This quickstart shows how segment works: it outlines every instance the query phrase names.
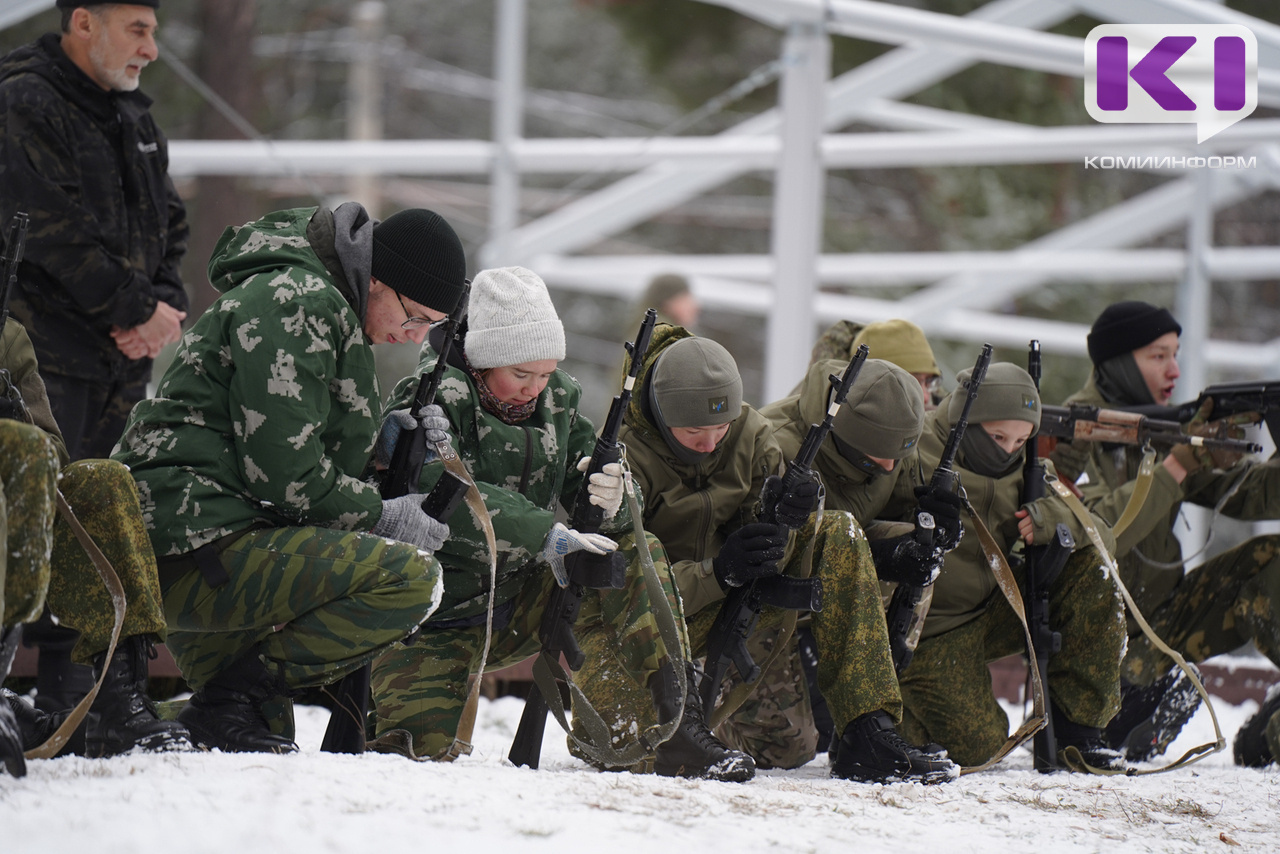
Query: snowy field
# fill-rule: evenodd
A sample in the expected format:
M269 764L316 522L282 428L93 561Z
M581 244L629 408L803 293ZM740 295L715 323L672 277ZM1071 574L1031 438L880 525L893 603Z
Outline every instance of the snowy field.
M90 852L94 854L312 852L648 852L845 851L868 852L1129 852L1280 851L1280 770L1236 769L1230 759L1230 741L1257 704L1215 705L1229 748L1187 769L1138 778L1102 778L1062 773L1045 776L1031 770L1030 754L1020 750L996 769L941 786L906 784L874 786L829 779L825 755L796 771L764 772L745 785L598 773L570 757L551 720L540 771L513 768L504 758L522 708L522 700L483 701L474 754L452 765L414 763L389 755L341 756L317 752L328 714L315 707L298 708L300 756L199 754L34 761L22 781L0 775L0 852ZM1203 707L1170 751L1173 755L1213 737L1212 725Z

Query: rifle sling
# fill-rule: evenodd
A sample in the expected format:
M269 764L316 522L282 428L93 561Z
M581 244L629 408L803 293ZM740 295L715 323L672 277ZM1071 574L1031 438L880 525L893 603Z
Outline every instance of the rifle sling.
M1143 450L1143 455L1139 468L1133 491L1120 517L1112 527L1113 533L1117 540L1137 518L1144 504L1149 493L1153 482L1156 453L1150 445L1146 445Z
M72 509L59 490L56 494L58 511L71 528L77 539L94 564L112 600L114 613L112 630L109 645L105 653L104 661L109 661L113 657L122 628L127 606L127 602L123 586L109 561L76 517ZM104 681L108 668L104 665L95 683L89 692L74 708L66 719L44 743L23 754L28 759L45 759L54 757L63 748L83 719L96 697Z

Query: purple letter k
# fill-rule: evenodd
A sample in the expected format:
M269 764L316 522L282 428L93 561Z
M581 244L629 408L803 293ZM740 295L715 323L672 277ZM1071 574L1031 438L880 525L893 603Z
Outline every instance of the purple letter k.
M1169 36L1164 38L1131 69L1130 77L1144 89L1161 108L1168 111L1194 111L1197 105L1166 76L1166 71L1196 43L1195 36Z

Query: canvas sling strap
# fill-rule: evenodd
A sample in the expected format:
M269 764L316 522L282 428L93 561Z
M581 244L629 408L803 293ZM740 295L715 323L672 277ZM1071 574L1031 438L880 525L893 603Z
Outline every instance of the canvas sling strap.
M77 539L94 564L112 600L114 613L111 638L103 660L109 661L114 654L122 627L127 605L125 593L118 576L108 560L76 517L60 490L57 494L57 505L59 512L71 528ZM54 757L66 744L85 716L96 697L104 681L108 668L104 666L91 690L72 710L68 717L44 743L24 754L26 759L45 759Z

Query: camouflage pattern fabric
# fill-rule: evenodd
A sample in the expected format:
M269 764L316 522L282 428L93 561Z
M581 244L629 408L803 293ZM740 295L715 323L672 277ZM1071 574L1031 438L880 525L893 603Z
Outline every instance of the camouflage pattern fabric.
M804 559L804 544L814 541L812 573L823 578L824 608L810 617L819 652L818 683L831 709L837 731L861 715L881 708L898 721L903 709L890 654L878 583L867 543L859 526L848 513L826 511L815 540L813 517L797 535L782 568L785 575L798 575ZM794 768L812 759L816 749L816 733L802 668L790 650L777 659L753 695L716 732L726 743L750 753L763 767ZM583 647L588 659L578 681L595 708L607 722L615 714L616 734L635 732L655 722L647 696L621 678L607 658ZM784 612L767 606L748 645L758 664L772 644ZM694 656L705 656L707 637L720 607L717 603L688 618L689 636ZM735 678L735 667L730 669L726 684ZM636 717L629 709L643 709L644 715Z
M376 704L376 735L402 728L412 734L414 754L421 757L434 756L452 744L467 693L469 675L475 672L485 633L484 625L454 628L433 627L428 623L413 646L395 645L373 662L371 686ZM589 693L597 661L608 661L611 677L627 685L637 707L652 716L651 701L644 686L669 656L652 613L634 541L630 534L618 539L620 551L629 558L625 586L617 590L586 590L574 634L589 663L572 678ZM523 572L525 582L515 600L515 610L508 625L494 631L485 668L497 669L518 663L540 651L538 634L546 604L555 588L554 577L546 565L539 563L536 571ZM683 623L680 601L672 583L664 551L656 538L646 536L657 573L680 627ZM625 705L621 713L636 714ZM607 722L606 709L598 709Z
M166 562L162 575L165 615L169 628L167 643L191 688L197 689L259 642L267 668L279 672L290 690L327 684L363 665L393 642L400 640L427 618L441 599L441 571L438 560L412 546L372 535L315 527L254 530L235 540L218 557L230 581L213 588L195 568L174 572Z
M948 749L951 759L964 766L978 765L994 755L1009 735L1009 719L994 697L989 662L1025 651L1024 631L1004 597L996 593L980 616L946 632L923 639L900 681L904 712L899 732L912 744L939 743ZM1103 567L1095 549L1089 548L1074 552L1050 592L1050 623L1062 636L1062 650L1050 658L1048 691L1069 719L1083 726L1103 728L1119 709L1119 683L1116 674L1125 643L1123 608L1117 589Z
M7 223L18 209L32 217L11 310L29 329L43 372L84 378L145 381L151 373L151 359L128 360L109 335L110 327L133 328L151 317L158 299L184 311L188 304L179 269L189 233L185 209L169 177L167 141L149 113L150 99L141 92L106 92L64 55L58 34L49 34L0 58L0 222Z
M151 635L163 642L166 629L154 554L143 522L134 481L125 466L111 460L87 460L68 465L60 479L60 489L78 519L107 558L120 579L126 595L127 609L120 637ZM61 513L53 524L52 574L47 604L60 623L81 633L72 654L74 662L86 664L108 648L114 620L114 606L97 570Z
M382 515L378 488L362 479L380 422L381 406L372 348L341 282L327 268L307 235L316 207L270 213L260 220L224 232L209 263L210 281L225 292L185 334L155 396L135 406L116 458L132 468L156 556L179 555L249 527L291 528L313 525L350 530L369 530Z
M1215 557L1185 575L1182 581L1159 607L1144 615L1160 638L1190 661L1198 663L1212 656L1229 652L1252 640L1260 652L1275 662L1280 656L1280 626L1274 605L1280 598L1280 535L1266 535L1255 538ZM1130 637L1121 672L1122 677L1134 684L1149 685L1173 666L1171 659L1155 648L1144 634Z
M0 557L0 630L37 619L43 610L50 581L50 562L58 465L56 449L50 437L39 428L10 419L0 419L0 537L4 550Z

